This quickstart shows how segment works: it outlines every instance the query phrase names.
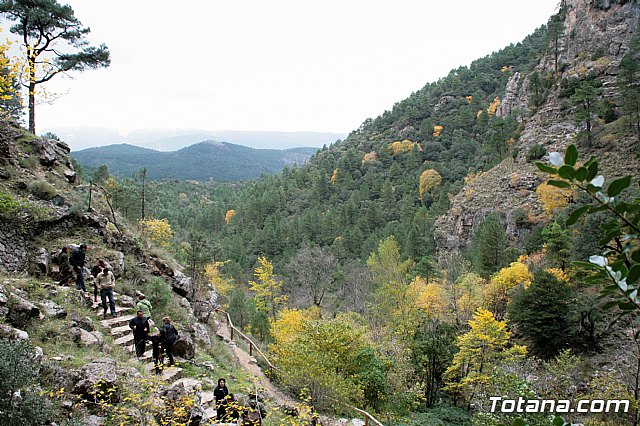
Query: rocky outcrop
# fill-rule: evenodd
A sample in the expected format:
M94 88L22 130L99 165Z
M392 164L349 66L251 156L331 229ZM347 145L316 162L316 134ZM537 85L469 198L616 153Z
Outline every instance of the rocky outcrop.
M40 309L34 304L20 296L12 292L9 297L7 320L13 326L21 329L24 328L31 319L40 317Z
M24 236L18 227L13 226L0 220L0 270L4 270L11 273L16 273L26 271L28 264L28 255L27 242Z
M211 339L208 331L206 327L202 324L198 323L194 323L192 327L195 338L195 342L203 345L209 347L211 346Z
M67 317L67 313L65 309L58 305L54 302L49 300L43 300L38 303L42 309L43 314L48 317L63 318Z
M573 112L566 99L558 98L559 89L557 85L549 94L544 104L530 117L521 117L523 128L515 147L517 154L516 159L508 158L496 167L468 182L452 200L449 213L437 219L434 232L438 251L467 248L474 230L490 213L497 213L512 243L521 245L533 224L530 219L539 221L542 210L534 191L545 177L530 163L526 161L527 152L535 145L541 145L549 152L563 152L569 144L574 143L578 129L574 122ZM640 20L640 7L637 2L626 2L591 0L567 0L567 6L564 35L561 39L560 75L555 75L556 80L584 76L586 72L595 72L603 84L605 98L615 95L617 70L619 63L638 27ZM528 76L516 73L510 78L502 103L495 114L505 116L517 110L528 111ZM633 163L624 171L619 161L608 160L609 153L606 147L593 147L600 150L592 154L605 157L600 168L612 170L614 175L637 173L637 163ZM554 74L554 59L549 53L540 63L536 70L541 75ZM625 150L625 146L616 146L617 151ZM523 216L529 219L524 221L520 220Z
M50 257L48 252L46 248L41 247L36 250L35 254L35 258L34 265L35 263L36 272L41 275L46 275L49 273L49 269Z
M95 396L101 394L108 395L112 402L118 402L120 392L118 382L118 377L116 367L116 361L110 358L102 358L85 365L77 372L78 379L72 389L72 393L93 401Z
M188 333L183 332L179 334L179 335L177 340L174 345L173 350L174 355L179 356L188 360L194 358L195 354L195 345L192 336Z
M29 340L29 336L27 332L4 324L0 324L0 339L4 339L15 340L25 341Z

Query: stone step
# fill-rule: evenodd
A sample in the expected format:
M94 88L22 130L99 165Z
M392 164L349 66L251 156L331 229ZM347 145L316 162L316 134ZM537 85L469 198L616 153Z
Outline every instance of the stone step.
M126 312L129 313L133 313L133 308L125 307L119 306L121 305L116 305L115 308L116 313ZM97 312L95 313L100 314L103 312L103 308L101 303L100 301L96 302L98 303L94 302L92 307ZM107 301L107 313L111 312Z
M128 335L133 333L131 329L128 325L124 325L116 327L111 328L110 334L115 340Z
M164 380L173 382L183 377L183 369L179 367L173 366L169 366L165 364L162 369L162 373L157 376ZM155 374L154 367L153 363L149 363L145 365L145 370L150 374Z
M111 318L105 319L100 321L101 325L106 328L114 328L119 327L124 325L128 325L129 321L135 317L132 313L127 315L118 316L115 318Z

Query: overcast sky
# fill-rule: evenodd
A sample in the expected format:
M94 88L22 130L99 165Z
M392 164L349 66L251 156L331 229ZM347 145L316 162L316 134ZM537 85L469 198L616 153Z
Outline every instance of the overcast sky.
M110 49L112 62L109 68L76 74L71 78L56 77L45 86L51 91L65 94L52 105L38 105L36 121L38 129L66 126L100 126L124 131L142 128L194 128L206 130L254 130L348 132L358 127L367 118L377 116L425 85L447 75L450 70L521 40L545 22L555 10L558 0L457 0L181 0L58 0L71 5L80 21L91 28L90 41L94 44L105 43Z

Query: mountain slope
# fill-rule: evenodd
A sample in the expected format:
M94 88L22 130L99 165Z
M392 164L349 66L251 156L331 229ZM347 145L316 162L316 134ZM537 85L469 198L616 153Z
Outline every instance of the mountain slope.
M204 141L173 152L161 152L126 144L92 148L72 153L73 157L83 165L94 169L105 163L111 173L126 177L130 176L145 166L147 170L147 176L151 179L212 180L247 180L256 178L262 175L279 173L285 166L304 163L316 152L317 148L294 148L286 150L276 150L256 149L224 142Z

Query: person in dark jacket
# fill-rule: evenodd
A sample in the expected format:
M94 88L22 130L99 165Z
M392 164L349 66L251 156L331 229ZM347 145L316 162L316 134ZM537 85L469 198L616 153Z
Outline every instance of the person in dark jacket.
M58 258L59 269L60 271L60 279L59 284L62 285L67 285L67 284L72 276L72 269L70 263L70 257L68 251L68 247L64 245Z
M214 390L214 395L216 403L216 416L217 420L222 420L225 416L226 412L226 408L225 399L229 392L226 386L226 380L223 378L219 378L218 384Z
M159 335L153 335L149 336L148 340L150 340L152 344L152 356L154 365L155 375L162 375L163 365L163 358L162 353L163 349L161 344Z
M134 340L136 355L138 358L142 357L146 349L146 340L148 337L150 329L149 323L146 317L144 317L143 312L140 310L137 311L137 316L132 319L129 323L129 327L133 330Z
M70 262L76 275L76 288L86 293L86 287L84 281L84 272L85 260L87 248L87 244L81 244L79 248L73 252Z
M242 425L251 426L262 426L263 420L266 416L266 411L263 406L258 400L258 395L249 394L249 404L243 408L243 418Z
M179 334L175 328L171 323L171 319L168 317L163 317L163 325L160 331L160 341L169 358L169 365L173 365L175 364L173 356L172 351L173 346L177 339Z

